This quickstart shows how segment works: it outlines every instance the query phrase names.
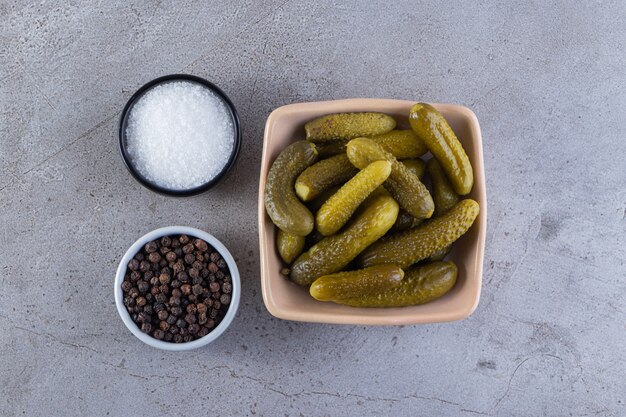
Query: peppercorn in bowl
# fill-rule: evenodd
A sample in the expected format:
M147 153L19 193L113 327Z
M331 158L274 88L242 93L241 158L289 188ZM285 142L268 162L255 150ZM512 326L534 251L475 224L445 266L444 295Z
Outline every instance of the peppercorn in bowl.
M238 308L240 296L240 276L233 257L223 244L210 234L194 228L179 226L173 226L155 230L138 239L127 251L120 262L115 279L114 293L117 309L125 325L135 336L148 345L161 349L173 351L183 351L203 346L217 339L233 321Z

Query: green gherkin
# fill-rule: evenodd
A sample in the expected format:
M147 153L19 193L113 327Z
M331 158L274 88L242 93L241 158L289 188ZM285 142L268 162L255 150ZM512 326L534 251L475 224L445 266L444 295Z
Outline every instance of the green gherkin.
M459 270L453 262L436 262L425 265L411 268L405 271L405 275L399 286L374 294L335 300L336 303L354 307L388 308L409 306L423 304L434 300L444 295L454 287Z
M341 272L321 277L314 281L309 290L312 297L320 301L330 301L358 297L381 292L396 287L401 284L402 279L404 276L404 271L395 265L380 265L372 267L348 272Z
M371 136L385 133L394 129L396 125L395 120L390 116L382 113L372 112L364 112L360 113L340 113L323 116L313 120L305 124L306 139L313 142L320 142L331 141L341 139L350 139L362 136Z
M379 186L387 179L391 171L391 164L387 161L376 161L369 165L359 172L351 179L347 182L321 206L316 215L316 229L321 233L326 236L334 234L344 225L345 225L361 203Z
M361 265L365 267L382 264L396 264L403 269L419 261L426 259L435 253L449 246L469 230L479 213L479 205L475 200L467 199L461 201L445 214L426 222L419 226L384 238L367 248L361 255L359 259Z
M457 193L461 195L466 195L471 191L474 179L472 167L468 157L457 137L443 116L431 105L424 103L417 103L410 108L409 119L411 127L418 137L423 141L434 156L441 164Z
M277 250L283 261L289 264L303 251L305 243L305 237L301 236L292 235L285 232L280 229L278 229L276 237Z
M398 205L392 197L381 193L369 198L355 215L353 220L339 233L323 239L297 258L292 265L290 277L296 283L302 285L308 285L321 276L331 274L339 271L346 267L354 258L366 248L381 237L391 228L395 221L399 210Z
M387 133L370 137L374 141L380 145L383 149L392 154L398 159L411 159L420 157L428 151L425 143L421 140L419 138L411 128L406 130L393 130Z
M314 229L314 219L312 213L299 200L295 193L294 186L296 179L303 171L317 160L317 152L313 144L303 141L299 141L291 144L280 153L270 168L266 182L264 200L266 211L275 225L287 233L298 236L306 236Z
M426 168L432 183L433 197L435 204L435 208L434 217L438 217L447 212L460 201L460 197L455 191L438 161L433 157L428 163ZM451 245L432 254L429 259L433 261L442 260L451 251Z
M363 138L357 138L350 141L347 146L347 155L351 163L361 169L373 162L379 160L385 160L391 163L392 167L391 173L384 186L404 210L413 216L419 219L427 218L431 217L434 210L434 204L431 196L426 187L421 182L418 177L392 155L371 139Z
M296 195L303 201L310 201L320 195L326 190L336 185L342 184L354 176L359 171L350 162L346 154L340 154L318 162L305 169L297 178L295 184Z

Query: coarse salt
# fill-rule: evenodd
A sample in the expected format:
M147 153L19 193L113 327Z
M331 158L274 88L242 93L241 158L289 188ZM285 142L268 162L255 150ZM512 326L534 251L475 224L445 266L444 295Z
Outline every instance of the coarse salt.
M128 118L126 132L126 148L135 169L152 183L171 190L184 190L197 187L215 178L227 164L234 146L235 130L232 116L224 100L214 92L197 83L188 81L175 81L157 85L149 90L133 105Z

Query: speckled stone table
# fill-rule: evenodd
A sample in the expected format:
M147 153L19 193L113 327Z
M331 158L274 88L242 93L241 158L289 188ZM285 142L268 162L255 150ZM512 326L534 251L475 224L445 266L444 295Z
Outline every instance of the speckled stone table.
M273 416L359 415L428 416L622 416L626 415L626 250L626 39L624 2L461 2L444 6L440 2L212 1L107 1L101 2L1 0L0 5L0 367L0 416L196 415ZM263 125L271 110L286 103L350 97L382 97L465 104L476 112L483 131L489 210L483 293L479 307L468 320L446 324L378 328L305 324L278 320L266 313L260 293L256 203ZM231 328L213 345L185 354L165 353L145 346L128 332L116 312L111 288L119 257L136 238L154 228L178 223L202 228L222 239L239 262L243 285L241 308ZM179 72L195 74L215 82L229 94L240 112L244 134L241 156L229 178L212 192L188 199L165 198L141 188L124 169L115 140L121 107L139 86L157 76Z

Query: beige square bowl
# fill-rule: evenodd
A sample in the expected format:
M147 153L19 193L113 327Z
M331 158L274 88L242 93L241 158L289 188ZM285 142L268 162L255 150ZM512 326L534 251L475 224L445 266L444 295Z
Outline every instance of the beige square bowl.
M263 299L268 310L274 316L282 319L312 322L367 325L399 325L453 321L468 317L478 305L481 289L483 261L486 231L486 194L481 134L478 120L472 111L463 106L450 104L433 104L445 117L463 145L474 167L475 183L470 196L480 204L481 212L471 229L457 242L448 258L456 263L459 269L458 279L454 288L443 297L428 304L408 307L381 309L354 308L315 300L309 295L308 290L289 281L278 272L283 266L276 249L275 238L276 230L264 208L264 191L269 168L279 153L290 143L304 138L304 124L311 119L330 113L347 112L380 111L394 116L398 122L399 127L408 128L408 112L414 101L386 99L347 99L342 100L293 104L281 107L272 112L266 122L259 186L258 213L261 266L261 279Z

